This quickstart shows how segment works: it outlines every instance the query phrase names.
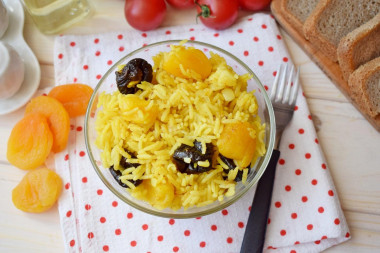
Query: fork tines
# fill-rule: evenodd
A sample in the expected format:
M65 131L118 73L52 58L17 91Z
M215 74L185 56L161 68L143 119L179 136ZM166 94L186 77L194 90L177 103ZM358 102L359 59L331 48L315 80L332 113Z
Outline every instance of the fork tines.
M294 73L294 67L292 64L290 71L288 71L288 64L281 64L278 70L273 84L271 93L270 98L273 103L278 103L287 104L291 106L294 106L296 102L297 94L299 86L299 66L297 69L296 73Z

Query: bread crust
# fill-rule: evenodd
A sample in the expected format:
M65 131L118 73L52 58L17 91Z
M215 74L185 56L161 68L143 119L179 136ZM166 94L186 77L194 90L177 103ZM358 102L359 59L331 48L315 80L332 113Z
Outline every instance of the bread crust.
M291 25L293 27L300 33L302 34L302 31L303 23L290 12L287 7L287 4L289 0L285 0L281 1L281 11L284 17Z
M337 62L338 58L337 57L337 53L336 46L326 39L323 35L318 32L317 26L323 12L328 8L330 4L333 0L320 0L317 5L312 12L305 22L303 26L303 33L306 39L310 41L315 47L323 52L328 58L334 62Z
M378 130L379 132L380 130L380 114L378 115L374 118L374 120L377 125L378 127L379 125Z
M313 12L306 21L303 27L305 37L316 47L323 52L334 62L338 62L337 52L337 48L340 41L346 35L370 20L378 14L380 10L380 1L376 0L365 1L363 0L351 0L347 1L339 0L321 0L316 7Z
M282 1L281 2L281 10L284 17L291 25L293 27L301 34L303 34L303 22L294 15L288 8L288 2L291 0L284 0Z
M352 73L349 77L348 83L350 90L350 95L362 110L372 118L375 119L380 117L380 114L375 107L371 101L369 95L367 91L366 83L369 78L376 73L380 72L380 57L378 57L362 65ZM377 81L380 82L380 79ZM380 96L378 99L380 100Z
M350 74L361 65L379 56L380 56L380 13L373 18L369 21L358 28L354 30L341 39L337 49L337 53L339 64L343 73L345 80L348 80ZM362 59L357 60L355 56L360 53ZM360 46L362 47L364 46L366 50L361 50Z

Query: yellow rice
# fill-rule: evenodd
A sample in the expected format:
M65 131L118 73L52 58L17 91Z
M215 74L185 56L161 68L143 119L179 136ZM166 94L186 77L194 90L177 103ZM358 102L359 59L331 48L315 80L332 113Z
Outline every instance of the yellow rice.
M155 105L159 110L158 116L153 124L146 126L137 124L130 121L128 116L132 112L123 110L126 96L116 91L111 94L107 93L100 94L98 102L99 111L96 120L97 137L96 144L102 151L101 156L103 165L106 169L113 165L115 169L121 169L119 163L122 156L127 157L128 162L142 164L136 168L129 168L124 170L120 179L130 187L129 191L135 198L147 201L154 207L159 209L170 208L175 210L182 207L186 209L193 206L204 206L235 194L235 178L239 170L243 170L243 184L247 180L248 170L237 167L226 175L222 170L229 167L219 159L217 152L214 152L213 167L210 171L198 174L188 174L178 172L171 159L173 152L182 144L192 146L195 139L202 143L202 149L205 153L205 144L211 142L215 146L225 124L239 121L251 123L255 128L249 133L256 141L256 149L252 163L265 153L264 134L265 126L257 115L258 107L254 92L247 92L247 81L252 77L247 74L238 76L222 57L210 51L210 59L212 66L212 72L208 78L201 80L198 74L182 70L183 74L190 78L183 78L175 77L163 70L162 65L167 53L160 53L153 57L155 78L155 84L143 82L137 86L143 90L135 94L150 102L147 109ZM143 179L143 183L136 187L127 180ZM132 159L125 149L137 154L137 158ZM183 45L172 46L172 50L176 50Z

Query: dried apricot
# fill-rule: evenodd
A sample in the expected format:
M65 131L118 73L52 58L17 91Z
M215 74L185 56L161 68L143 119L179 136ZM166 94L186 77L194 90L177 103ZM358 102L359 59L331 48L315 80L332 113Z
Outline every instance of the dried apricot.
M39 113L31 113L27 115L16 124L13 129L8 140L7 149L7 158L10 163L21 169L28 170L36 168L44 163L51 150L53 142L53 136L48 124L46 117Z
M34 170L27 173L16 187L12 190L12 200L14 205L19 209L26 212L37 213L43 212L51 208L55 203L59 197L61 193L62 189L62 181L58 174L51 170L46 168L42 168Z
M254 129L251 124L247 122L237 122L235 123L230 123L225 125L223 130L217 143L218 151L224 156L228 158L236 160L238 165L243 168L248 166L252 160L256 147L256 138L253 138L250 131Z
M147 125L148 126L154 123L157 117L159 111L157 105L152 104L148 101L143 99L136 95L132 94L127 94L129 95L125 95L122 101L120 101L120 109L127 115L129 120L137 124Z
M86 113L87 106L91 97L93 90L90 86L83 84L66 84L64 85L56 86L49 92L48 96L52 97L56 99L61 102L67 111L70 117L74 118L75 117L83 115Z
M161 210L171 206L172 205L175 198L174 187L171 183L167 182L167 183L158 184L155 186L153 186L150 180L143 180L142 184L144 189L147 189L146 194L142 198L156 208Z
M169 53L163 64L163 69L172 74L178 77L186 78L187 77L192 76L192 71L199 75L201 79L205 79L210 75L212 68L211 62L203 52L200 49L179 47L177 48L173 48ZM189 72L189 75L185 75L184 72L187 73Z
M27 104L25 112L26 115L33 112L37 112L43 114L47 118L49 125L51 131L53 135L53 144L52 151L56 153L61 151L65 148L67 144L70 127L70 119L67 111L59 101L54 98L47 96L41 96L34 98Z

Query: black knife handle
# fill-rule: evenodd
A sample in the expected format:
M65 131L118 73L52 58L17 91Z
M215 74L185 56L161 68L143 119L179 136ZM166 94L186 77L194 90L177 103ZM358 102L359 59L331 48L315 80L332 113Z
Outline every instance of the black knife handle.
M241 248L240 253L262 253L264 244L268 217L271 202L274 179L277 164L280 154L280 150L273 150L273 152L267 168L266 169L262 177L259 181L256 190L248 220Z

